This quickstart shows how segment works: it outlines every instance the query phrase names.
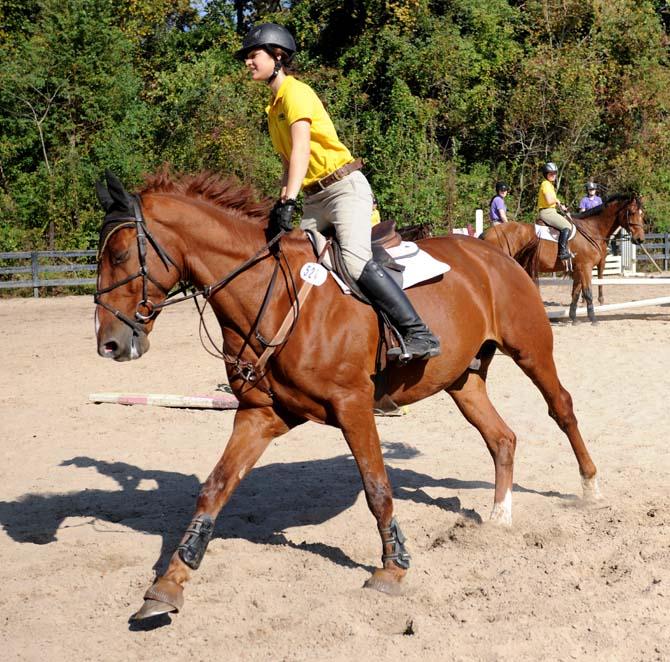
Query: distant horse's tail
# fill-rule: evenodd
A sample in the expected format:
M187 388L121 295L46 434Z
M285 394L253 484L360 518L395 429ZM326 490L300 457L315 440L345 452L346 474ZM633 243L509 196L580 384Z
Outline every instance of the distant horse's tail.
M513 257L529 275L534 280L538 280L539 270L539 265L541 241L534 233L532 239L519 250Z

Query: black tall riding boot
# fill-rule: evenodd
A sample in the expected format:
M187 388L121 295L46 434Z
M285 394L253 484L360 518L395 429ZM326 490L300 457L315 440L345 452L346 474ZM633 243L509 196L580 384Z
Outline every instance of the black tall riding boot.
M440 343L438 338L432 333L421 319L404 292L376 261L370 259L365 266L357 282L376 308L382 311L401 334L406 349L406 353L399 347L391 348L388 353L388 357L408 360L412 358L430 358L440 355Z
M559 241L558 239L559 246L558 255L558 259L564 260L572 258L573 256L569 249L568 245L568 241L571 230L569 229L561 229L559 232Z

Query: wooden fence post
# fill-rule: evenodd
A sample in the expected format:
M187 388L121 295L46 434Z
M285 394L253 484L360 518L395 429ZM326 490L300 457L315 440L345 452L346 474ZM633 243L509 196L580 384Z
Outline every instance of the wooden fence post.
M39 298L39 289L36 285L39 277L38 264L38 255L37 251L31 251L31 265L33 285L33 295L35 298Z

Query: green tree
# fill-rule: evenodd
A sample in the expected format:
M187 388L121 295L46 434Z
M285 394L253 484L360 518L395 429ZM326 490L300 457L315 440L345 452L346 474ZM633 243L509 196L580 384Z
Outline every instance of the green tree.
M43 235L48 246L89 245L94 234L98 216L93 194L93 182L106 166L133 180L147 165L146 155L152 153L146 139L148 108L139 100L140 80L134 73L131 62L133 47L114 23L114 5L110 0L46 0L41 3L40 12L11 41L3 44L4 65L0 77L0 103L3 109L0 153L4 183L2 227L13 226L12 236L16 237L17 225L28 243Z

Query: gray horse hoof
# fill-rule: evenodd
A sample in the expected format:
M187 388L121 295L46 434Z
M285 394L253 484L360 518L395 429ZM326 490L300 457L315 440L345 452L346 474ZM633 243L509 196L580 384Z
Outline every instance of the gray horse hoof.
M161 601L150 599L145 600L143 605L136 613L131 616L131 620L137 621L146 619L166 613L177 612L178 610L172 605Z
M167 613L179 611L183 605L183 590L182 586L171 580L164 577L159 577L156 581L146 592L144 596L144 605L130 618L133 620L141 620Z

